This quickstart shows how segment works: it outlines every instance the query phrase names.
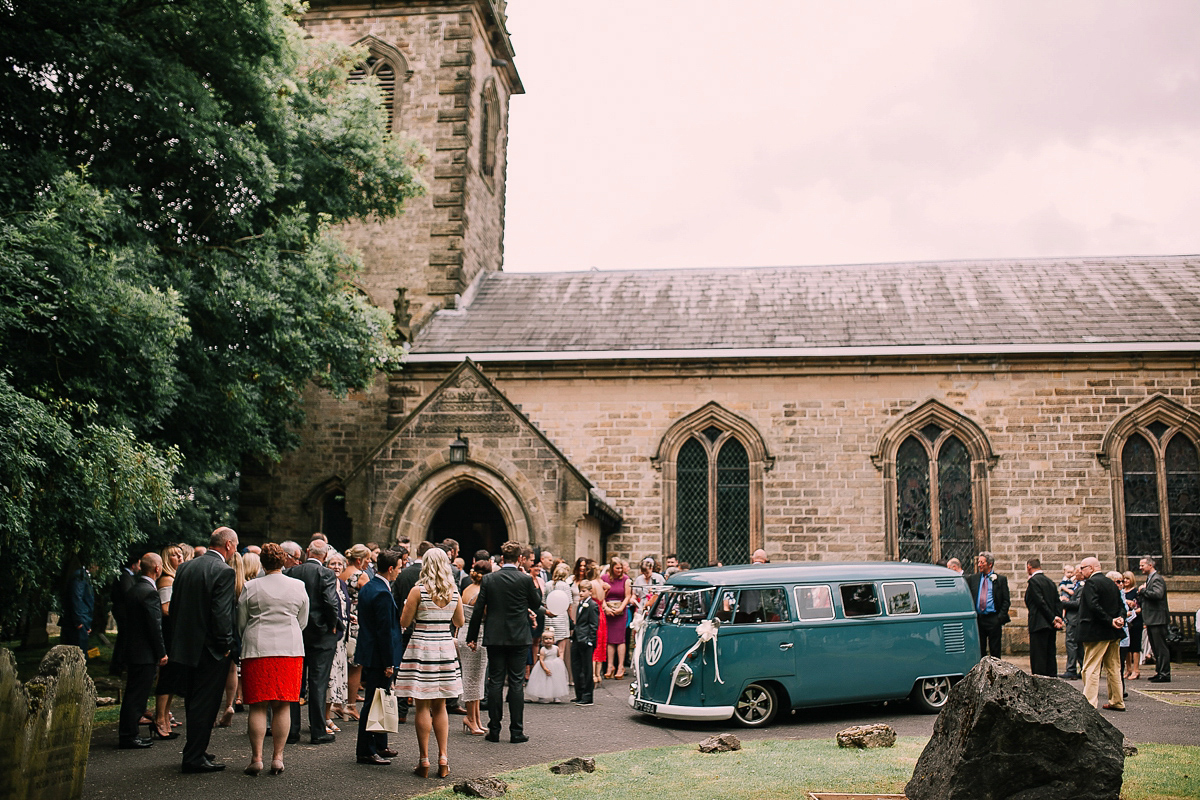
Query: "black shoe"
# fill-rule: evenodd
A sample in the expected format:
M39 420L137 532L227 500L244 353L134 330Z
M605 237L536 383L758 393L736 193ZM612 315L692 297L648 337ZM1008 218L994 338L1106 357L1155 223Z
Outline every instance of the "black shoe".
M152 741L148 738L137 737L132 739L124 739L118 742L118 749L144 749L152 747Z
M459 706L452 707L447 707L447 713L452 714L464 715L468 712L465 709Z
M484 737L485 741L494 742L500 742L499 733L494 733L489 731Z
M335 734L330 734L320 734L312 736L310 740L310 743L315 745L335 742L336 738Z
M215 762L215 755L210 753L205 753L205 759L209 762Z
M573 701L573 704L580 706L593 706L594 704L593 700L587 699L589 700L579 700Z
M1066 672L1059 674L1058 678L1066 680L1080 680L1081 676L1077 674L1069 672Z
M379 765L390 765L391 761L376 754L373 754L369 756L358 756L356 760L358 764Z
M185 774L193 774L218 772L224 770L226 765L222 763L219 764L207 761L200 764L183 763L181 771Z
M294 744L298 743L300 739L299 734L293 735L289 735L286 739L286 744Z
M151 726L150 739L157 741L178 739L180 735L177 731L171 731L165 735L159 733L157 729Z
M515 734L510 737L510 743L524 743L529 741L529 737L525 735L521 734Z
M1171 682L1170 676L1156 675L1148 679L1148 682L1155 683L1164 683Z

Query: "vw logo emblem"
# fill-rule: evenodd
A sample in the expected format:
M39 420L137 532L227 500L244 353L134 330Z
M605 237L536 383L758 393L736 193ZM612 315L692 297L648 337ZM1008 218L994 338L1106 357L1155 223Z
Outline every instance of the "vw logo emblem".
M654 665L661 658L663 649L663 643L660 637L656 635L647 643L646 660L647 665Z

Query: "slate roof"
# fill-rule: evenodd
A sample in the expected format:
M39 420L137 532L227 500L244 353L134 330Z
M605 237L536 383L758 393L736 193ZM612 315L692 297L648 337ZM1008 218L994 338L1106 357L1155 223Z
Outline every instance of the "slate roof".
M742 268L546 273L491 273L483 277L463 309L438 312L419 334L409 358L417 362L460 360L463 355L486 361L526 354L542 359L678 356L710 354L820 355L904 352L1015 352L1200 349L1200 255L961 261L779 268Z

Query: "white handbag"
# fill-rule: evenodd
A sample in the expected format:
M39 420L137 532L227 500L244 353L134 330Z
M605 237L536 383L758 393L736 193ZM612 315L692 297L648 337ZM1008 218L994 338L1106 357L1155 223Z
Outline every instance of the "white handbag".
M399 733L399 723L398 700L391 692L382 688L376 688L372 703L367 720L366 730L370 732L382 732Z

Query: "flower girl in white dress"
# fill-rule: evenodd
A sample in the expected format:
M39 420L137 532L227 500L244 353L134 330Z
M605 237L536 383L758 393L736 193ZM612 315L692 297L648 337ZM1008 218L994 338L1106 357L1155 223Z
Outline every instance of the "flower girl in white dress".
M566 703L570 696L566 665L559 656L558 649L555 644L553 632L547 630L542 636L540 649L532 669L525 692L527 701L549 703Z

